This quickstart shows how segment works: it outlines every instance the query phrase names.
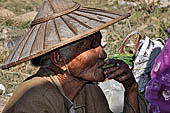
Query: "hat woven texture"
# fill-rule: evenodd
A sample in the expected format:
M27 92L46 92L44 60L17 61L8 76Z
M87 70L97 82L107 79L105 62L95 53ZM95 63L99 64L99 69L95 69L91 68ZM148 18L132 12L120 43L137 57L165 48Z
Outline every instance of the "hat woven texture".
M25 37L22 37L8 57L4 65L1 66L2 69L5 69L21 63L39 56L70 43L81 39L102 29L103 28L115 23L130 16L130 14L123 14L113 13L113 12L100 9L91 8L85 7L81 7L78 3L70 1L58 0L44 0L43 4L31 25L31 29L30 30Z

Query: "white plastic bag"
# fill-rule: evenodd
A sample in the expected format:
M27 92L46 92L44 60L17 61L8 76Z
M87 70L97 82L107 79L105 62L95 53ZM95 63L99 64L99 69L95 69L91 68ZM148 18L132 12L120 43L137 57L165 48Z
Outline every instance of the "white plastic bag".
M139 91L143 93L144 93L146 85L150 79L150 74L152 67L153 63L155 59L158 55L163 47L164 47L163 42L163 40L160 39L152 40L148 37L146 35L145 40L141 40L138 47L136 55L134 62L133 74L134 74L137 84L138 82L139 87ZM159 41L157 40L161 40L162 41Z
M118 82L113 79L109 80L108 80L104 82L100 82L99 85L100 87L103 91L105 95L109 105L110 110L114 113L118 113L123 112L124 102L124 92L125 90L122 84Z

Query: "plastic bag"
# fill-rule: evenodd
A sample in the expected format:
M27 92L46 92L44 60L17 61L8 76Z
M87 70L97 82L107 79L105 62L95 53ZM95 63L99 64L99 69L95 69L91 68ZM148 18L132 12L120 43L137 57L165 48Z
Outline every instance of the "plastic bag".
M152 40L148 37L146 35L145 40L141 40L138 47L136 54L136 56L134 62L133 74L134 74L137 84L138 82L139 87L139 91L142 93L146 92L145 91L146 84L147 84L150 79L150 74L152 67L153 63L155 59L158 55L163 47L164 47L163 42L161 39L157 40L156 38L156 40ZM159 41L160 40L162 41Z
M140 41L142 37L140 33L141 32L135 31L132 32L125 37L120 47L120 49L119 53L112 53L114 54L107 59L117 59L122 60L129 65L130 68L133 68L133 64L134 56L135 55ZM136 35L137 33L138 37L138 40L136 44L136 47L133 53L129 53L129 54L124 53L124 49L127 42L132 36Z
M99 85L102 90L104 93L108 102L110 110L114 113L118 113L123 112L124 102L124 92L125 90L122 84L118 82L113 79L112 80L108 80L104 82L100 82Z

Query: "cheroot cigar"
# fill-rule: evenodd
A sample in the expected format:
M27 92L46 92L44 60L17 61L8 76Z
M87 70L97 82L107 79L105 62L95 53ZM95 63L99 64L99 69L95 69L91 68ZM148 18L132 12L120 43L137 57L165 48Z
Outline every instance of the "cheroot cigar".
M114 63L112 64L104 64L102 67L102 69L104 69L116 66L116 64Z

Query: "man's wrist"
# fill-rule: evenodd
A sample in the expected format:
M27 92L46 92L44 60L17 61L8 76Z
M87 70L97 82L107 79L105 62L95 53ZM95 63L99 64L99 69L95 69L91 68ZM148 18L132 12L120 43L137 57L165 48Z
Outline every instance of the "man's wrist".
M133 108L136 112L137 113L139 113L138 97L138 85L135 81L131 86L132 87L126 87L125 90L125 96L127 99L129 103Z
M125 94L131 93L134 92L138 92L138 84L135 82L134 82L129 86L124 86L125 90Z
M123 82L123 83L125 90L130 88L134 85L138 85L137 84L135 78L131 77L129 79ZM138 87L139 86L137 86L137 87Z

